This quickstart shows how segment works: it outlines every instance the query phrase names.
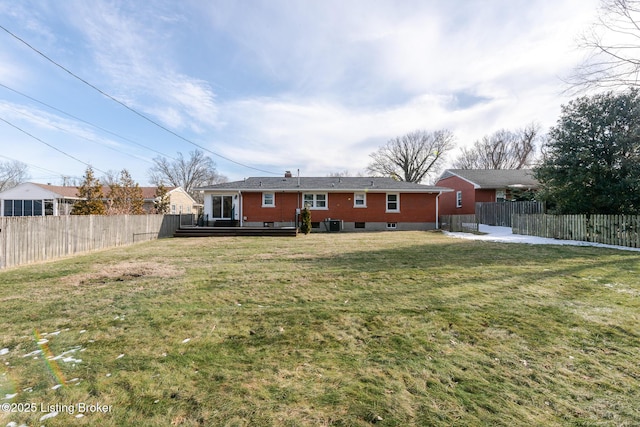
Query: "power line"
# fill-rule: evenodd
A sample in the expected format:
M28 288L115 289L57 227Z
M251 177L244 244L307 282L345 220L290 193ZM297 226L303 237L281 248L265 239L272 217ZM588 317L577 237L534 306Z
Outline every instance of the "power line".
M91 142L96 143L102 145L106 148L128 156L136 159L144 161L148 163L153 163L146 159L138 157L128 153L123 152L115 148L108 145L101 144L97 141L86 137L81 135L75 134L75 137ZM48 123L48 125L61 131L69 133L68 130L65 129L52 123ZM14 108L11 109L16 112L24 116L29 117L29 115L25 113Z
M206 148L173 131L133 108L97 87L74 73L62 65L55 61L39 50L0 24L0 28L14 38L19 41L51 63L91 88L135 114L141 118L184 141L214 155L230 162L246 168L275 175L280 175L278 173L261 169L238 162Z
M4 122L10 126L25 134L39 142L57 151L66 156L87 166L95 170L106 174L107 172L94 167L90 164L83 161L65 152L35 136L16 125L8 121L1 117L0 116L0 121Z
M22 163L33 168L39 169L43 171L52 173L56 176L69 176L69 175L58 172L38 166L29 163L0 154L0 157L5 159ZM75 176L70 176L73 178L79 178L81 177Z
M76 116L66 112L53 106L28 95L15 89L0 83L0 87L2 87L17 94L42 105L76 120L86 124L123 140L139 146L171 159L176 161L176 159L152 148L135 141L99 126Z

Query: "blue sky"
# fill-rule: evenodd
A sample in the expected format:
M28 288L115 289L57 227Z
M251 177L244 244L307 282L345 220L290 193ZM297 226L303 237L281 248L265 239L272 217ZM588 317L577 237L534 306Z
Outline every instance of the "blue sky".
M576 39L596 17L598 0L321 0L164 0L108 1L0 0L0 24L70 71L174 133L167 132L107 98L54 65L4 31L0 31L0 120L0 161L15 159L29 164L32 181L62 184L62 176L81 177L88 162L101 175L103 171L127 169L140 184L146 186L151 159L161 154L171 157L197 149L185 139L211 151L219 172L232 180L253 176L269 176L299 169L303 176L321 176L346 170L354 174L365 170L371 153L391 138L417 129L432 130L447 128L455 134L460 148L501 128L514 129L536 121L545 130L556 122L562 105L570 100L561 81L587 54L576 49ZM41 143L15 127L41 139Z

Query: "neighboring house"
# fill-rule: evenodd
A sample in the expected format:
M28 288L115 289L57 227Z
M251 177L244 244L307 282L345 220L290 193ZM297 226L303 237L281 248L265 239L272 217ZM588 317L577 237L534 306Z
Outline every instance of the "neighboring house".
M39 216L52 215L57 216L70 214L74 201L79 200L76 187L55 186L32 183L22 183L15 187L0 193L0 216Z
M169 196L170 203L169 208L169 214L196 214L201 206L181 187L170 187L166 189ZM155 199L156 187L151 187L153 191L151 203L151 208L153 208L153 202ZM147 207L146 197L145 200L145 210L149 211Z
M24 183L0 193L0 216L49 216L69 215L76 200L79 200L78 193L78 187L72 186L56 186L34 183ZM181 187L167 188L170 202L169 213L196 213L198 205ZM147 212L153 212L156 191L157 187L141 187L144 201L143 209ZM102 194L109 195L109 187L104 186Z
M288 173L283 177L256 177L199 188L204 194L204 215L208 225L228 225L270 227L290 227L299 226L299 212L305 207L310 208L313 228L323 231L334 230L338 227L345 230L423 230L437 228L438 206L438 196L452 190L438 187L398 181L390 178L340 177L293 177Z
M440 215L475 214L475 202L497 202L513 200L516 194L520 194L525 191L535 191L540 184L534 179L532 170L483 170L447 169L437 181L436 185L453 189L453 192L444 194L440 198Z

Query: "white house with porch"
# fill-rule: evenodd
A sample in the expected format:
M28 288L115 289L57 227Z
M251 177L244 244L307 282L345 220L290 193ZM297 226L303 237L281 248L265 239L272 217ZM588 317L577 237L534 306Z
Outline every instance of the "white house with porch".
M80 198L77 195L77 187L68 186L55 186L33 183L24 183L0 193L0 216L10 217L13 216L50 216L67 215L71 213L74 202Z

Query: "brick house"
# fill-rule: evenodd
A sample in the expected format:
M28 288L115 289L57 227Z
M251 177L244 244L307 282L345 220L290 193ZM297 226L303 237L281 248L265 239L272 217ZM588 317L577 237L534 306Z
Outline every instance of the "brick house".
M295 227L299 225L299 211L305 207L310 208L313 228L319 231L333 231L333 226L346 231L367 230L424 230L437 228L439 197L451 189L398 181L390 178L370 177L294 177L288 172L284 177L254 177L239 181L218 184L198 189L204 193L204 214L207 225L231 225L245 227Z
M475 206L477 202L497 202L514 200L519 193L538 190L539 183L534 179L532 170L481 170L447 169L438 179L435 185L454 189L449 193L444 193L440 198L440 215L462 215L475 213Z
M57 186L35 183L22 183L15 187L0 193L0 216L50 216L69 215L76 200L79 200L78 193L78 187L72 186ZM180 187L169 187L167 191L170 203L170 213L196 213L198 206L191 196ZM144 201L143 209L147 212L152 212L154 204L157 187L141 187ZM110 190L106 185L103 189L103 194L108 195Z

